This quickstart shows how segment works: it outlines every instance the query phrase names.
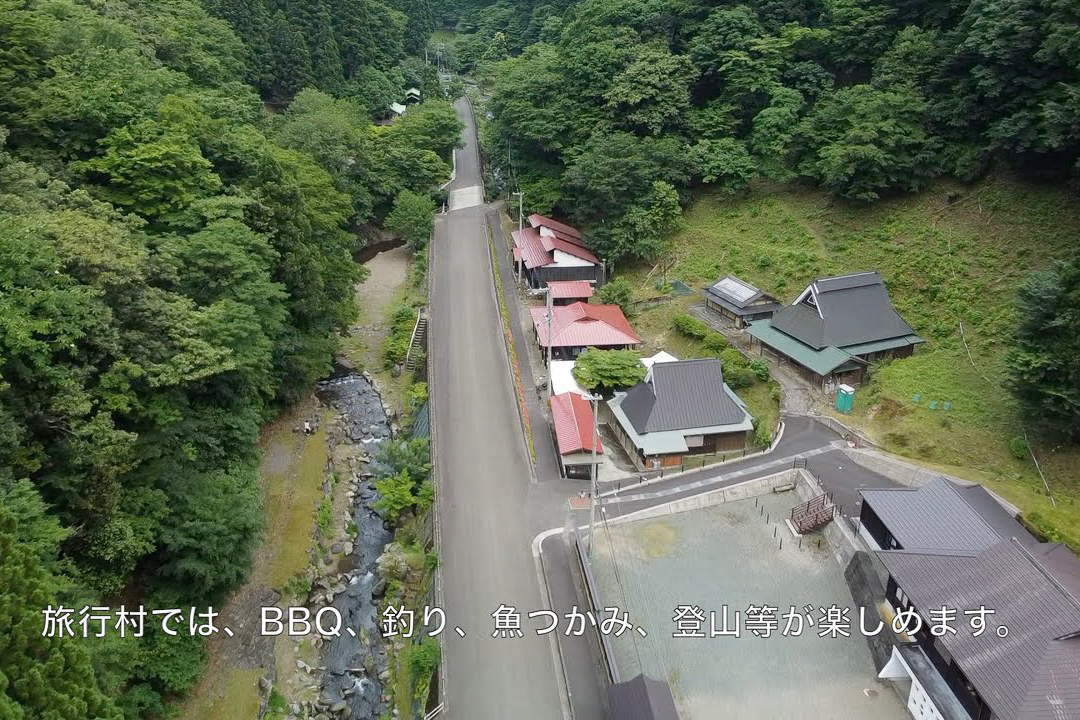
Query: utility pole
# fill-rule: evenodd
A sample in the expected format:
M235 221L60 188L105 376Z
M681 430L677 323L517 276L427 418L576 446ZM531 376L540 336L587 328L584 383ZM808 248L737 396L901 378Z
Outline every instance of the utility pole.
M520 190L512 194L517 195L519 199L518 226L519 237L522 237L523 227L523 194ZM522 267L524 263L524 259L523 256L519 258L517 265L518 275L517 279L520 285L522 278Z
M547 284L547 291L546 301L547 313L547 369L548 381L550 384L551 376L551 371L552 355L553 349L551 332L552 328L553 312L553 302L550 284Z
M591 394L588 399L592 402L593 415L591 476L589 533L588 556L590 561L592 560L595 541L594 528L596 509L597 483L597 458L598 436L598 402L601 396L597 394Z

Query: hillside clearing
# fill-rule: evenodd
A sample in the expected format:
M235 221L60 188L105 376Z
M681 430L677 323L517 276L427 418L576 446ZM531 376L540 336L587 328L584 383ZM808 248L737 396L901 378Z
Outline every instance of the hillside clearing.
M1028 430L1058 506L1051 506L1031 459L1013 456L1008 443L1025 432L1017 410L1003 385L1003 360L1012 326L1014 292L1029 272L1074 248L1080 217L1072 198L1062 189L1035 186L996 176L972 186L943 181L926 192L860 207L841 203L816 190L796 188L762 188L743 198L704 193L685 212L683 228L675 235L668 280L679 279L697 290L729 272L789 301L814 277L874 269L881 270L897 309L928 342L911 358L878 368L871 383L859 389L854 415L849 420L891 451L940 466L960 476L984 482L1023 509L1028 520L1049 538L1068 540L1074 548L1080 547L1080 452L1040 439ZM634 323L648 334L663 333L673 313L701 300L698 293L640 313ZM639 266L619 269L641 296L655 295L655 277L645 278L651 268Z

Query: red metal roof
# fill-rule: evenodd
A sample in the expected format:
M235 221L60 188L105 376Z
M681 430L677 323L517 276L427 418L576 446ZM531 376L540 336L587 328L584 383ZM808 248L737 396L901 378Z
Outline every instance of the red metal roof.
M550 397L553 422L560 454L564 455L581 452L593 452L593 413L588 401L578 394L568 392ZM603 447L599 437L596 437L596 450L598 454L603 454Z
M587 281L549 281L547 285L553 299L571 299L578 298L587 299L593 295L593 286Z
M617 305L591 305L580 301L566 306L554 306L551 324L552 336L551 345L555 347L602 347L640 344L640 340ZM531 307L530 311L541 347L549 346L547 335L548 327L546 307Z
M524 258L526 268L531 269L548 265L553 262L553 253L545 248L538 230L534 228L526 228L520 231L512 231L512 237L520 257Z
M530 224L533 228L546 227L553 231L567 236L572 239L581 240L583 234L578 230L571 226L542 215L533 213L528 219Z
M594 264L599 264L600 262L596 256L592 254L591 250L578 243L574 243L564 240L560 237L549 235L540 235L540 242L549 253L554 253L554 250L560 250L568 255L584 260L588 260Z
M542 241L546 249L557 250L564 252L573 256L590 262L594 264L600 264L599 260L592 252L580 245L572 243L556 237L542 237Z

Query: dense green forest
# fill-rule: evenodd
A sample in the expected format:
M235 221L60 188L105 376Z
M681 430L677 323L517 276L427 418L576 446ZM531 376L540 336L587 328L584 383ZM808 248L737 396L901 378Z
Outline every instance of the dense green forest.
M364 270L354 259L363 226L397 217L410 219L414 243L424 243L435 204L424 199L447 178L461 123L439 91L435 70L416 55L434 26L425 2L354 1L0 0L0 619L0 718L155 717L199 675L202 639L164 634L147 622L146 638L85 642L41 637L43 606L146 605L148 609L217 603L246 576L262 523L255 447L260 425L329 372L340 335L356 314L352 289ZM372 122L412 84L430 98L387 127Z
M491 80L493 118L487 138L502 177L521 187L531 209L561 211L592 228L591 241L609 260L652 256L691 187L707 182L736 192L758 177L814 182L843 199L867 202L897 192L917 190L939 173L974 179L997 161L1042 177L1075 178L1080 150L1080 8L1067 0L908 0L900 3L859 0L751 0L744 2L585 0L559 15L547 4L517 8L506 0L464 14L477 31L454 42L454 62ZM518 50L520 55L498 65L492 62Z

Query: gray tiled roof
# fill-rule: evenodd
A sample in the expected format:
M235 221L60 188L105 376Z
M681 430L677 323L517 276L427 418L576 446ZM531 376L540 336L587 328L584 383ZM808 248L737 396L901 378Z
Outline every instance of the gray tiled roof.
M839 348L893 338L914 335L914 331L894 309L881 276L875 271L844 276L820 279L810 284L816 295L817 310L804 303L784 307L773 316L772 326L813 348L834 346Z
M638 384L628 390L621 408L639 434L735 424L744 421L745 413L723 390L723 381L720 362L716 357L654 364L651 369L649 379Z
M1034 546L1038 541L1013 518L981 486L959 487L942 477L938 477L927 484L916 489L902 488L861 490L864 502L868 504L904 549L981 551L1001 541L1015 537L1026 546Z
M679 720L670 688L666 682L654 680L641 673L632 680L608 686L609 714L610 720Z
M931 610L944 607L957 609L956 634L943 634L940 641L987 704L1001 720L1068 720L1080 717L1080 638L1072 637L1080 631L1080 605L1039 562L1039 555L1056 551L1056 546L1039 545L1031 552L1015 540L1000 542L977 553L921 551L884 551L876 553L890 574L926 618ZM963 611L983 607L994 609L994 614L987 618L987 630L976 638ZM1009 629L1006 638L998 635L999 625ZM1070 572L1080 572L1075 564Z

